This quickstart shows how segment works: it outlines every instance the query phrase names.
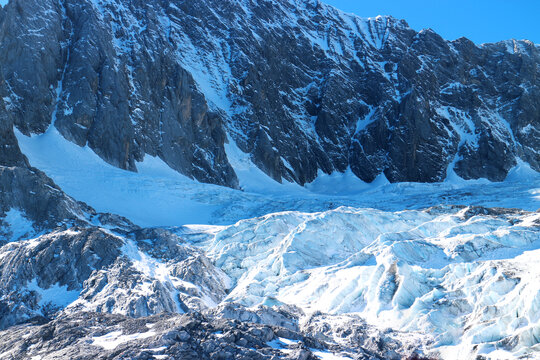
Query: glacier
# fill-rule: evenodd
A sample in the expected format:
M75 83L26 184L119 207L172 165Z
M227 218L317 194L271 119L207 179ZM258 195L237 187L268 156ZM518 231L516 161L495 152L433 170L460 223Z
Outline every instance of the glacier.
M540 305L539 268L531 265L537 263L540 255L540 214L505 210L488 211L484 208L464 207L436 207L421 211L409 210L394 212L344 207L335 210L316 213L283 212L243 221L219 231L201 244L211 259L234 280L234 288L225 300L243 303L248 306L286 304L294 304L307 311L334 314L357 314L371 323L381 327L433 335L431 349L447 358L470 358L474 353L487 354L500 348L510 347L516 356L524 354L538 343L540 320L538 313Z
M21 149L32 165L44 171L70 195L86 202L100 211L123 215L139 226L163 228L175 234L189 246L201 250L215 267L211 275L224 292L218 297L202 283L194 284L179 278L173 262L159 259L140 244L115 232L124 244L121 251L142 278L131 295L124 293L115 280L88 301L80 298L65 307L68 313L85 309L97 311L105 305L111 293L130 304L154 298L154 291L169 299L181 298L185 302L168 305L172 310L183 314L186 303L202 309L220 309L227 304L239 304L248 308L295 306L302 310L300 322L313 326L313 316L326 313L326 321L339 327L364 319L369 326L396 331L400 339L414 338L426 355L452 359L463 359L478 356L500 359L538 354L540 334L540 269L536 266L540 253L540 176L521 161L503 182L459 179L455 174L444 182L431 184L409 183L390 184L383 176L370 185L348 173L320 174L315 181L303 187L293 183L277 183L263 173L230 141L226 151L238 174L242 191L196 182L172 170L159 159L147 156L137 165L138 173L123 171L104 162L91 149L78 147L65 139L52 127L45 134L28 137L16 131ZM335 354L314 349L316 356L349 358L348 353ZM114 311L119 314L130 314L130 307L117 304ZM334 338L335 343L345 347L344 339ZM115 270L109 276L123 276ZM124 336L116 332L113 340ZM293 351L284 347L284 354Z

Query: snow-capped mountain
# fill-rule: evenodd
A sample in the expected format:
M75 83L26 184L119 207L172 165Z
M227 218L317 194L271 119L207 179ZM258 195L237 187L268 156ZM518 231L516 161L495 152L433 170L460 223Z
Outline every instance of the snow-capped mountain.
M0 105L3 127L2 142L11 149L2 156L12 163L20 161L10 123L26 134L41 134L53 124L64 137L80 146L87 145L107 162L123 169L136 170L136 165L146 154L162 158L171 168L200 181L238 187L238 180L225 144L234 143L266 174L278 181L286 180L304 184L313 181L319 173L350 172L369 183L382 173L390 181L439 182L454 173L463 178L485 178L501 182L519 159L540 171L538 120L540 116L539 47L529 41L508 41L478 46L464 38L447 42L431 30L413 31L405 22L388 17L366 19L341 12L316 0L208 0L202 1L12 0L0 12Z
M540 47L525 40L476 45L466 39L447 41L430 30L416 31L393 17L363 18L345 13L316 0L9 0L0 3L0 359L486 359L540 358L540 211Z

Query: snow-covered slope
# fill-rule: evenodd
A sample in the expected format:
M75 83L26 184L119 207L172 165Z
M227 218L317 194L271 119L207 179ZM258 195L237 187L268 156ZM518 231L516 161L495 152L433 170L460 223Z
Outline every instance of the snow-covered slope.
M369 184L363 182L349 172L330 175L320 174L318 178L304 187L291 183L276 183L251 163L244 153L234 148L228 150L239 175L240 184L244 191L196 182L172 170L159 159L148 156L138 165L139 173L123 171L104 162L89 147L82 148L64 139L52 126L45 134L28 137L16 132L20 148L29 160L31 165L45 172L69 195L92 206L98 211L122 215L141 226L177 226L187 224L213 224L230 225L240 220L286 210L317 211L332 209L341 206L367 207L388 210L419 209L443 204L517 208L532 211L540 209L540 175L523 163L519 163L509 174L505 182L465 181L457 177L442 183L427 184L415 183L389 184L382 175L376 182Z

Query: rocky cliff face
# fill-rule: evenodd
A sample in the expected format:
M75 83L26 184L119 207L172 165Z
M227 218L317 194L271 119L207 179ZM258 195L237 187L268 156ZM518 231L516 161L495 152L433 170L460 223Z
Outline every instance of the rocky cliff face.
M318 1L304 0L250 1L184 1L44 0L12 0L0 12L0 145L5 149L0 156L2 163L9 166L25 163L12 132L13 124L24 133L43 133L51 125L76 144L92 148L99 156L117 167L133 170L146 153L161 158L173 169L201 181L236 187L239 183L225 151L227 141L235 141L256 165L277 181L284 179L302 184L312 181L320 171L327 173L350 170L368 183L382 173L391 181L440 182L452 171L466 179L483 177L501 181L519 158L540 171L539 139L540 99L540 47L527 41L509 41L478 46L464 38L448 42L430 30L415 32L405 22L388 17L364 19L341 12Z

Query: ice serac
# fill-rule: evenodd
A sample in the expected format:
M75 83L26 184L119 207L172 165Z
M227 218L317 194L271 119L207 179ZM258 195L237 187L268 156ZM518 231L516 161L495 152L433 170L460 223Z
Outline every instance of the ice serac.
M284 212L239 222L218 232L206 246L208 256L232 278L232 290L224 301L239 302L247 306L288 304L297 306L307 313L323 313L336 315L329 324L362 323L349 317L352 313L380 327L388 327L408 333L419 341L426 335L430 340L422 347L431 357L449 359L471 359L482 354L491 359L536 355L540 325L537 311L540 301L538 281L539 271L532 265L539 254L540 214L508 209L475 207L451 207L446 206L417 211L386 212L370 209L341 208L319 213ZM329 331L329 325L320 329Z
M11 0L0 12L0 116L6 120L0 131L1 146L10 147L9 162L21 162L9 124L14 124L24 133L43 133L53 122L63 136L81 146L87 145L108 162L123 169L136 170L136 163L147 154L161 157L171 168L200 181L236 187L239 183L223 146L230 138L258 167L277 181L311 182L320 173L345 172L349 167L356 176L369 183L382 173L392 182L408 181L437 182L454 173L466 179L479 178L502 181L519 159L540 171L538 123L540 116L540 52L538 46L528 41L508 41L478 46L464 38L448 42L430 30L414 31L405 22L391 17L363 18L347 14L318 1L282 0L261 2L222 0L164 2L155 0L126 2L110 0L58 1Z

